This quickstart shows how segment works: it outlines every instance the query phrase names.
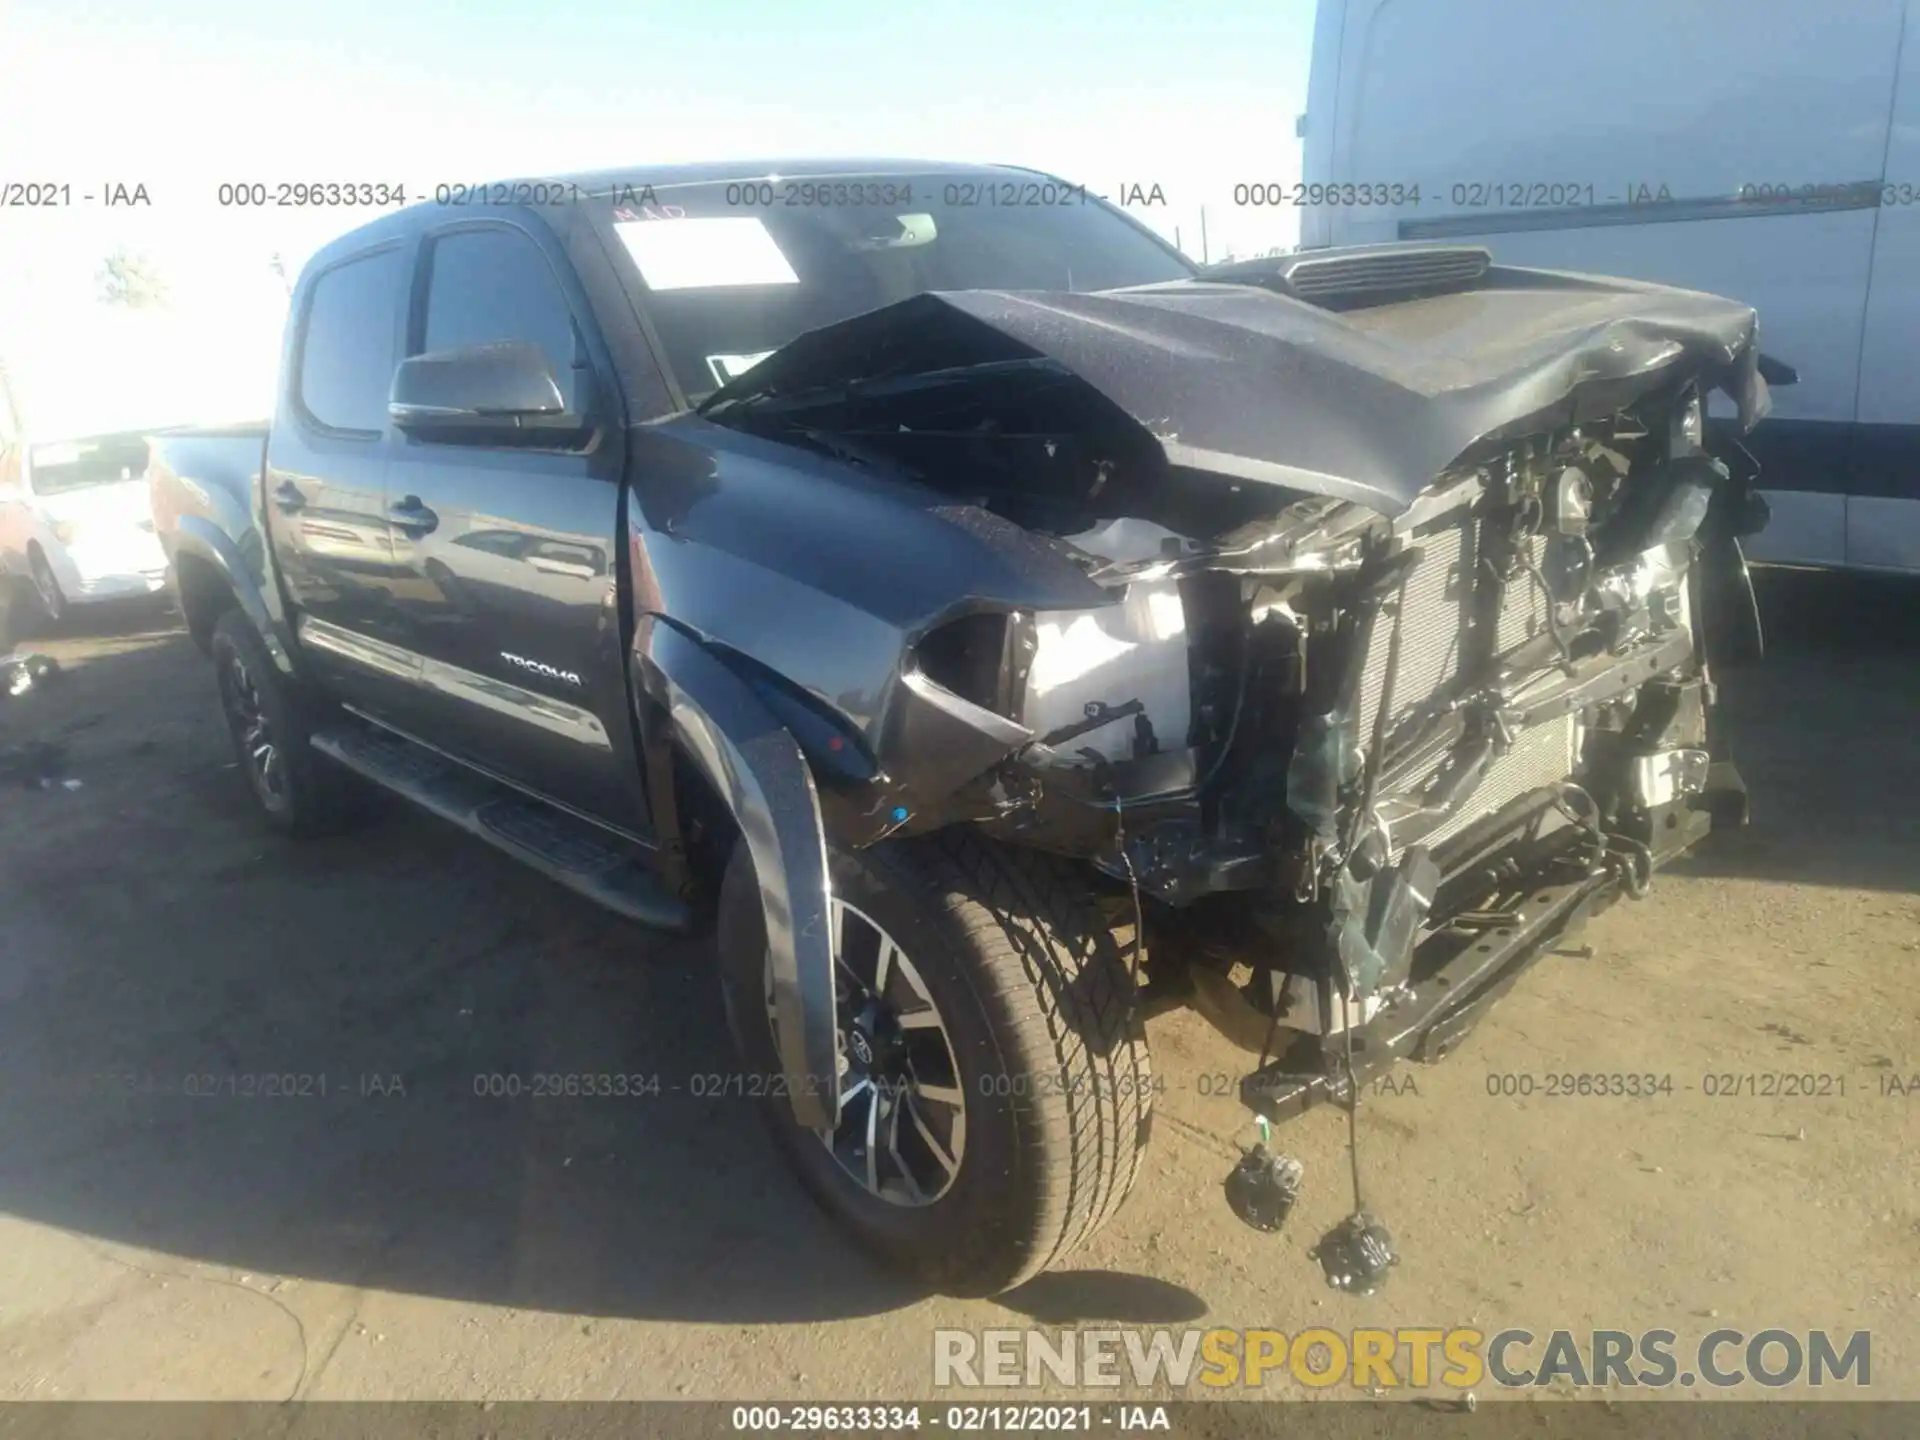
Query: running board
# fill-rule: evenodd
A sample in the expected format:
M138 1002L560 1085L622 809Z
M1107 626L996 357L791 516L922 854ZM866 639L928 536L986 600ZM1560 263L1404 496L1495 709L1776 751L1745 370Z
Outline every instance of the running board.
M690 927L690 909L670 891L641 848L395 734L352 722L311 735L312 747L344 767L446 819L560 883L615 912L653 928L683 933Z

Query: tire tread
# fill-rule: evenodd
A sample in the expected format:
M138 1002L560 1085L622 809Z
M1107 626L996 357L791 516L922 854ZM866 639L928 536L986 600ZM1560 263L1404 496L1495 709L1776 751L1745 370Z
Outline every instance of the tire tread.
M1011 1045L1038 1071L1053 1070L1027 1099L1023 1157L1036 1169L1040 1199L1031 1234L1016 1239L1025 1257L1007 1288L1061 1262L1114 1216L1138 1177L1151 1107L1149 1049L1133 1003L1134 980L1112 936L1089 902L1085 878L1066 862L1038 851L996 843L969 829L957 827L912 843L950 914L971 940L1001 1013L1011 1018Z

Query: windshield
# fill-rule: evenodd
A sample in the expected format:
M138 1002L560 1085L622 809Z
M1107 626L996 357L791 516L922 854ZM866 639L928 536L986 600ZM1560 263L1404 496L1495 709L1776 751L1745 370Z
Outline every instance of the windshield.
M1173 249L1077 186L1038 177L876 175L661 186L612 207L612 233L635 266L654 325L682 389L694 405L772 351L806 331L928 291L977 289L1095 291L1188 278L1194 271Z
M141 436L115 436L34 446L30 453L31 488L36 495L53 495L143 478L148 462L147 442Z

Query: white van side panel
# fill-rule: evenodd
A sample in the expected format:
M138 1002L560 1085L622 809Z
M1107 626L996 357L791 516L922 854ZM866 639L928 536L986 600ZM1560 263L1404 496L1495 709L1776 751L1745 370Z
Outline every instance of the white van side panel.
M1342 64L1343 34L1348 12L1347 0L1319 0L1312 41L1306 113L1297 119L1302 146L1302 180L1325 181L1336 176L1334 147L1341 98L1347 81ZM1331 218L1333 212L1325 208L1303 208L1299 217L1299 245L1303 248L1317 248L1333 244Z
M1853 566L1920 571L1920 3L1910 7L1900 53L1900 78L1894 102L1884 171L1886 186L1876 217L1876 237L1863 340L1851 495L1847 503L1847 559Z
M1628 183L1665 181L1676 197L1725 197L1752 183L1805 184L1867 179L1880 176L1903 0L1855 0L1819 7L1800 0L1364 0L1326 0L1319 17L1338 30L1342 83L1330 130L1333 178L1345 181L1430 182L1435 189L1408 218L1458 212L1448 194L1453 183L1592 183L1602 191L1594 200L1625 200ZM1381 218L1375 211L1343 213L1351 220Z
M1430 239L1485 244L1501 262L1624 275L1728 295L1760 311L1763 349L1797 368L1801 383L1780 389L1759 450L1767 473L1804 494L1774 494L1776 521L1754 546L1756 558L1846 564L1849 550L1846 492L1849 437L1862 403L1861 362L1881 178L1893 179L1887 145L1906 0L1856 0L1819 7L1794 0L1354 0L1320 0L1305 134L1304 181L1420 186L1419 204L1334 207L1303 214L1303 245ZM1322 63L1337 69L1338 81L1322 81Z

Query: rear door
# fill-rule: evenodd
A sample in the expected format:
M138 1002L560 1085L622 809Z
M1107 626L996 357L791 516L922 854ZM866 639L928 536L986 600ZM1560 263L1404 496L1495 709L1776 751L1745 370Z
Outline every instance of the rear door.
M329 264L307 287L288 359L288 372L271 430L264 478L266 523L306 659L342 698L381 707L405 694L404 665L396 663L391 646L397 638L390 599L396 572L386 513L385 479L393 432L387 418L387 394L397 361L405 310L409 252L403 242L390 242Z
M644 829L643 789L632 743L617 577L617 539L625 439L616 389L588 307L562 249L540 221L506 214L480 220L457 220L428 234L419 255L407 344L409 355L513 339L540 345L569 406L598 420L590 440L568 449L534 435L527 444L452 443L407 435L399 442L388 478L395 559L402 578L394 597L406 644L423 662L412 714L400 722L474 764L598 820L635 834Z

